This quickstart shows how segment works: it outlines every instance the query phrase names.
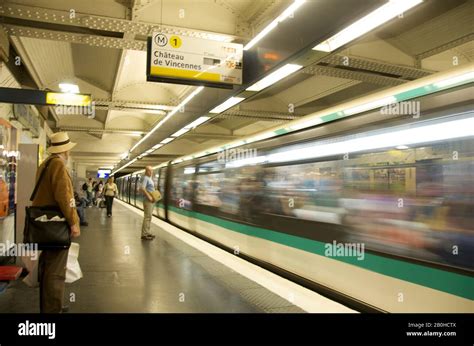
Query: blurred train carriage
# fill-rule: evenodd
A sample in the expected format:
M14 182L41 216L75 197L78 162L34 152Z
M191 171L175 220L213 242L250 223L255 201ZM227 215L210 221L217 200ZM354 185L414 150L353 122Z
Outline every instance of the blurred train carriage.
M161 218L231 251L238 247L241 255L281 274L303 283L347 304L374 310L403 312L472 311L474 256L474 140L472 135L457 137L456 132L443 134L438 141L436 132L473 123L474 114L470 100L473 86L449 90L460 103L433 107L437 102L437 94L421 98L423 115L419 120L410 117L384 118L377 112L370 112L345 120L253 143L258 155L255 160L225 161L215 154L179 163L169 163L156 166L154 173L157 185L164 195L154 213ZM325 257L325 245L332 242L365 244L366 259ZM141 171L118 178L121 200L142 208L142 199L137 192L136 182ZM399 136L400 146L383 146L383 139ZM407 300L403 305L397 299L399 292L403 292ZM408 134L412 137L405 146L403 137Z

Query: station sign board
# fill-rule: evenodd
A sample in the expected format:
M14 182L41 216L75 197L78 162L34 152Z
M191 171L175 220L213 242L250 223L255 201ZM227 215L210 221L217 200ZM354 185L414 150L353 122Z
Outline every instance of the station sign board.
M243 46L240 44L223 42L212 40L179 35L156 32L148 39L147 60L147 80L151 81L192 85L201 85L215 87L230 88L234 85L242 85L243 55Z

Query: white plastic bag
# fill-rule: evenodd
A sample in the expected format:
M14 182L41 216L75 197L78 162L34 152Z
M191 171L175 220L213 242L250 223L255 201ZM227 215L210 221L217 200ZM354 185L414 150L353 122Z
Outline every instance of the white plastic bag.
M80 247L78 243L71 243L69 250L66 269L66 278L65 282L68 283L72 283L82 278L83 276L78 260L79 252L79 247Z
M22 255L21 260L24 266L28 271L28 275L23 279L23 282L30 287L34 288L39 286L38 277L38 271L39 259L41 252L42 251L38 251L33 254L35 255L27 256L23 256Z

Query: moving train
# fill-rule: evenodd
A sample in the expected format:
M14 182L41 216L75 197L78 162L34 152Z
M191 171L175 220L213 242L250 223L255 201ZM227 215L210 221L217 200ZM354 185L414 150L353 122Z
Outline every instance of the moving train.
M153 179L164 196L153 212L157 217L212 243L357 310L372 312L474 312L474 113L472 102L474 87L471 82L467 87L458 87L413 99L421 109L420 115L384 115L378 110L234 148L230 151L212 154L182 162L168 162L154 168ZM143 170L116 178L120 200L142 209L143 199L137 188Z

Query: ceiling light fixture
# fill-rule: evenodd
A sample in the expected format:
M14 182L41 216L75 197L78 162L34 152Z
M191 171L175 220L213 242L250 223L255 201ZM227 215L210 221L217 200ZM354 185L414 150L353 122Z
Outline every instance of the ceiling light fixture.
M295 0L291 5L269 24L261 31L249 42L244 46L243 50L248 50L251 48L264 37L275 28L276 28L279 23L282 22L289 17L294 14L294 12L307 0Z
M118 169L114 172L111 174L115 174L117 173L123 169L127 167L138 160L136 159L138 158L134 158L134 159L124 165Z
M169 137L165 139L160 142L162 144L166 144L174 140L176 138Z
M218 106L214 108L209 112L211 113L221 113L234 106L244 100L246 98L240 97L231 97Z
M173 137L178 137L191 130L190 128L185 128L187 127L183 128L179 130L170 136Z
M197 127L203 123L210 119L210 117L206 116L202 116L200 117L184 127L186 128L193 129Z
M246 89L248 91L260 91L277 82L302 68L304 66L293 64L286 64L286 65L278 69Z
M132 147L130 151L133 151L139 145L149 137L160 127L168 120L187 104L187 103L204 89L204 88L205 87L201 86L197 88L178 105L169 113L156 125L140 140Z
M322 42L313 48L313 50L328 52L330 52L362 36L372 30L389 21L397 16L421 3L424 0L390 0L389 2L381 6L364 17L355 22L328 39Z
M79 89L78 85L74 84L66 83L60 83L59 86L60 90L65 93L72 93L76 94L80 92Z

